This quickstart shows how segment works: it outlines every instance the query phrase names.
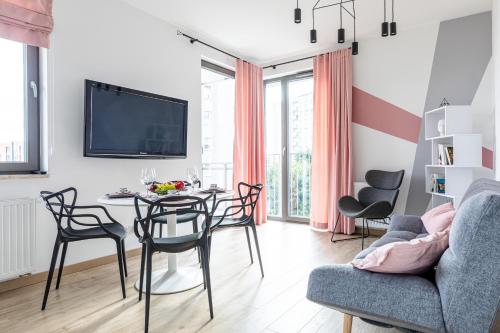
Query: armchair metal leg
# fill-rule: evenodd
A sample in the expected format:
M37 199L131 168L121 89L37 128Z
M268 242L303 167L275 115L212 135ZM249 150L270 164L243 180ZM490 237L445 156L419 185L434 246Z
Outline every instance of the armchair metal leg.
M365 220L363 218L363 227L362 236L355 237L351 237L340 239L334 239L336 227L337 227L340 217L340 213L338 213L338 214L331 239L331 242L334 243L344 241L354 240L358 239L362 239L362 250L364 246L364 238L369 237L367 236L365 236L364 229L364 222ZM368 234L369 235L369 231Z
M253 257L251 244L249 234L248 227L245 227L246 236L249 250L251 262L252 265L253 263Z
M352 324L353 318L351 315L345 314L344 313L343 328L343 333L351 333L352 331Z
M44 296L42 304L42 310L44 310L45 309L49 293L52 279L58 255L60 245L60 241L59 238L56 238L53 251L51 262L48 274Z

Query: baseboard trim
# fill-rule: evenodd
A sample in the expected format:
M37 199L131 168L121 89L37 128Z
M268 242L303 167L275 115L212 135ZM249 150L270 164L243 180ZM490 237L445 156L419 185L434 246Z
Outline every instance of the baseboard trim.
M0 282L0 294L12 290L24 287L46 281L49 272L41 272L32 275L28 275L2 282ZM63 272L63 276L74 273L115 262L117 261L117 256L115 254L93 259L70 265L65 266ZM126 258L137 256L141 254L141 248L126 251ZM57 277L58 269L54 270L54 277Z

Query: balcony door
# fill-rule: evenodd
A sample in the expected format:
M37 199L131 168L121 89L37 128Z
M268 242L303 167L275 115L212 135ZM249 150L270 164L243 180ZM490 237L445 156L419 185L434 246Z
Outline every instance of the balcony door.
M299 74L266 81L265 86L266 163L268 218L282 220L304 222L308 222L310 214L310 180L311 170L313 99L313 80L312 73Z

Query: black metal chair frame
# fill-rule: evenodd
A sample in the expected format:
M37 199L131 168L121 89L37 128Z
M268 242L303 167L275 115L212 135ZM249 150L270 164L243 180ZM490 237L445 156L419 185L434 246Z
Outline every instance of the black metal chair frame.
M146 294L145 317L145 332L148 332L149 326L150 299L151 291L152 257L154 252L177 253L186 251L193 248L197 248L201 256L201 263L204 281L204 287L207 291L210 311L210 316L213 320L213 310L211 288L209 258L209 243L211 220L211 216L207 206L207 201L213 198L215 201L215 195L213 194L208 197L203 199L198 197L190 196L176 196L162 198L152 201L136 195L134 199L134 203L137 217L134 222L134 231L142 246L139 289L139 302L142 298L144 278L144 269L146 269ZM191 214L194 213L204 217L203 230L192 234L198 236L194 241L190 240L191 245L176 247L174 246L159 246L157 241L162 238L155 238L152 234L152 221L156 218L163 216L178 214ZM146 216L143 216L140 210L140 202L148 204Z
M124 241L125 236L121 237L108 229L111 224L121 224L112 217L105 207L97 205L77 206L77 189L70 187L58 192L41 191L40 196L44 200L46 207L52 214L57 224L57 236L55 241L42 304L42 311L46 308L49 293L53 275L58 256L60 245L63 244L56 285L56 289L59 289L68 245L68 243L90 239L107 238L113 239L116 243L122 293L123 298L126 298L125 284L124 277L128 276L126 263L126 259ZM97 227L101 228L103 232L98 235L83 235L78 233L78 229L74 229L72 225L73 223L81 227ZM98 210L104 213L106 217L112 223L103 223L98 215L85 212L75 214L75 211ZM86 223L77 220L79 219L91 219L96 221L96 223ZM72 195L71 204L66 204L67 195Z
M358 239L362 239L362 250L364 247L364 239L370 236L369 221L375 221L388 224L387 220L394 209L399 194L399 190L404 176L404 170L394 172L390 172L377 170L370 170L366 173L365 178L370 186L361 189L358 193L359 198L363 192L370 191L387 191L393 194L392 201L382 200L371 202L366 205L362 205L355 199L351 196L344 196L339 199L337 205L339 210L336 221L334 225L331 241L333 243ZM360 210L347 216L351 218L362 218L362 236L339 239L334 239L336 229L342 213L342 208L348 205L354 201L360 205ZM394 176L395 183L387 188L376 186L371 184L373 179L380 176L382 174ZM367 235L365 233L365 225L366 223Z
M253 185L242 182L238 183L238 198L222 199L217 202L213 209L212 214L214 214L221 203L229 203L229 206L226 207L222 215L213 215L212 230L237 227L244 227L245 229L251 262L253 265L253 255L248 227L252 229L255 244L259 261L262 278L264 277L264 273L260 250L254 217L255 210L261 192L263 188L262 184ZM235 223L223 224L223 220L234 220Z

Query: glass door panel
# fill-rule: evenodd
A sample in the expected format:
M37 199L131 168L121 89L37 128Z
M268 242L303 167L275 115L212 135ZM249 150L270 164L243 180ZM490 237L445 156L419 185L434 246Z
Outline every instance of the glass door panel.
M267 203L268 215L274 217L282 217L282 125L282 86L280 81L276 81L265 84L265 127L266 149L266 168L267 190Z
M295 218L309 218L310 210L310 184L311 166L313 111L313 79L309 77L293 80L288 82L288 171L288 216Z

